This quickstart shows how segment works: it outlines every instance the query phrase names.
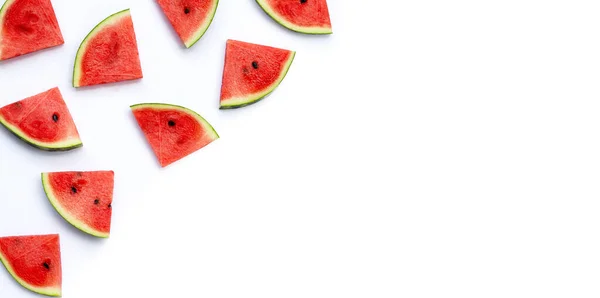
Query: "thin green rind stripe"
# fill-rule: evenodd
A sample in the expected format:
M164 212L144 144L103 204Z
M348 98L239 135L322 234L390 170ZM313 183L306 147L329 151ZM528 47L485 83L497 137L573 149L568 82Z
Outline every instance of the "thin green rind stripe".
M269 95L282 83L286 76L294 60L296 53L295 51L291 51L291 56L286 63L281 75L277 81L263 91L258 93L252 94L244 98L237 98L239 99L220 101L220 110L235 109L241 108L243 107L254 104L264 99Z
M28 137L18 128L10 124L0 115L0 123L6 128L14 135L23 141L32 146L38 149L46 151L67 151L82 147L83 145L82 141L78 138L71 141L54 143L53 144L47 143L39 142Z
M48 181L48 173L42 173L41 175L43 188L46 195L51 204L54 208L65 220L78 229L93 236L100 238L109 238L110 234L98 231L92 228L83 222L72 217L62 206L58 201L51 186Z

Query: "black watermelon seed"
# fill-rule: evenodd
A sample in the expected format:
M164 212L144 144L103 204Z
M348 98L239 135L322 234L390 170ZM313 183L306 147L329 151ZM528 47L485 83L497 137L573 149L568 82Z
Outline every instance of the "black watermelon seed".
M49 264L46 262L44 262L43 265L45 268L49 270L50 268Z
M55 112L52 116L53 121L56 122L57 122L59 118L57 114Z
M303 4L307 2L307 0L300 0L300 3Z
M71 189L72 193L77 193L77 188L74 186L72 186Z
M109 203L108 206L108 208L112 208L112 203Z
M257 61L253 61L252 64L252 65L254 69L258 69L258 62Z
M175 122L173 120L169 120L168 123L169 126L171 127L175 126Z
M98 205L100 201L98 200L100 199L95 199L94 202L95 205Z
M184 8L184 13L187 14L191 13L190 12L190 9L187 7Z

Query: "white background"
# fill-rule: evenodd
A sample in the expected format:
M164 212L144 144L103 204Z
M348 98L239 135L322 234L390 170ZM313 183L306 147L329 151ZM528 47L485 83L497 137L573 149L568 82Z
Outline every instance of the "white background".
M335 34L326 37L299 35L277 25L251 0L221 0L214 22L201 41L186 51L153 1L121 0L87 1L53 0L66 45L0 64L0 103L4 105L55 86L60 87L80 130L85 147L68 153L47 153L31 148L0 129L0 235L61 233L65 297L90 298L123 297L378 297L598 297L600 293L600 210L598 181L600 177L600 4L596 1L440 1L382 1L328 0ZM71 66L80 41L104 16L131 7L145 77L142 81L78 90L71 88ZM114 169L116 177L112 238L104 240L87 237L60 218L46 200L39 180L40 171ZM240 110L218 111L218 100L225 43L230 38L294 49L298 54L284 82L267 100ZM192 156L161 170L132 117L128 105L148 101L182 104L199 112L213 124L222 138ZM37 297L18 286L4 271L0 271L0 297Z

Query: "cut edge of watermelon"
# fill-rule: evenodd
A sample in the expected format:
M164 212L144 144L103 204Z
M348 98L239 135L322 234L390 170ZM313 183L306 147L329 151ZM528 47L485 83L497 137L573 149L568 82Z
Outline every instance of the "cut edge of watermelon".
M98 231L94 229L85 223L71 216L63 207L57 199L51 186L48 180L48 175L52 173L42 173L41 175L43 187L46 195L51 204L54 208L65 220L78 229L93 236L101 238L109 238L110 234L105 232Z
M286 76L294 60L297 51L290 51L291 55L286 62L282 71L278 79L274 83L264 90L259 92L255 93L242 97L234 97L230 98L220 101L220 109L224 110L227 109L234 109L244 107L259 102L273 92L282 82Z
M66 151L82 147L83 143L80 137L75 138L59 142L55 142L51 143L37 141L28 137L23 133L21 129L9 123L0 115L0 123L9 130L9 131L20 139L32 146L39 149L49 151Z
M0 7L0 24L3 24L7 9L9 7L17 0L6 0L4 4ZM61 35L62 42L63 43L52 46L48 46L43 48L41 48L37 51L49 48L58 46L64 44L64 39L62 36L62 32ZM2 34L0 34L0 57L2 56ZM1 61L18 57L17 56L4 59L0 58L0 62ZM33 53L34 52L27 52L29 53L24 53L18 56L22 56ZM0 25L0 30L1 32L2 28Z
M206 130L206 132L210 132L210 139L213 141L221 138L214 128L206 119L196 112L188 108L179 105L163 103L141 103L135 104L130 106L131 110L135 112L137 109L148 108L160 109L167 110L171 110L173 109L178 110L193 116L197 120L199 121Z
M129 8L120 11L115 13L107 17L95 26L86 36L81 43L78 49L76 56L73 72L73 87L80 87L81 73L81 62L89 41L99 32L106 27L120 21L122 17L126 17L131 15Z
M184 46L185 44L186 48L190 48L198 42L206 32L212 23L213 20L216 14L217 8L218 8L219 0L215 0L212 8L210 14L209 18L206 19L204 23L200 25L196 32L187 40L184 41Z
M307 34L321 35L326 34L333 34L332 27L309 26L309 27L299 26L288 21L276 12L273 10L271 6L267 4L265 0L255 0L258 4L271 18L284 27L296 32Z
M7 9L15 0L6 0L6 1L0 8L0 24L3 24ZM2 49L1 44L2 46L2 34L0 34L0 57L1 57L2 53ZM0 25L0 33L1 33L2 28Z
M62 294L62 289L59 287L39 287L31 285L26 282L16 275L12 267L6 259L6 257L0 251L0 261L4 266L12 277L23 287L35 293L48 296L56 297L60 297Z

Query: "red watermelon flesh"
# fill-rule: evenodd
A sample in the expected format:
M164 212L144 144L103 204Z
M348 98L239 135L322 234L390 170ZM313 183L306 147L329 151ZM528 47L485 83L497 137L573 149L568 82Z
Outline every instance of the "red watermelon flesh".
M114 181L114 171L69 171L67 172L57 172L43 173L42 176L43 187L50 202L61 216L68 222L82 231L97 237L107 238L110 234L111 224Z
M38 51L44 49L64 44L64 40L59 26L50 0L7 0L0 11L0 60L4 60Z
M60 243L59 235L53 234L51 235L42 235L20 236L0 237L0 259L14 279L24 287L34 292L45 295L52 296L60 296L62 291L62 275Z
M77 54L74 70L74 77L73 86L78 87L87 86L139 79L143 77L135 33L132 18L128 9L112 15L105 19L92 30L82 43Z
M186 108L174 105L149 103L147 104L138 104L131 107L137 122L158 159L161 166L165 167L179 160L204 147L219 138L219 136L211 125L202 117L198 114Z
M0 108L0 122L12 132L20 138L32 145L41 149L50 150L68 150L82 146L82 144L77 128L58 87L55 87L46 91Z
M184 42L185 46L189 48L199 40L209 27L215 14L218 4L218 0L157 0L157 1L165 15L180 38Z
M279 85L286 75L295 56L294 51L256 44L234 40L228 40L226 44L226 50L222 82L220 103L222 109L242 107L256 102L260 100L270 93Z
M332 33L332 29L328 7L326 0L256 0L259 5L275 20L286 28L302 33L313 34L328 34Z

